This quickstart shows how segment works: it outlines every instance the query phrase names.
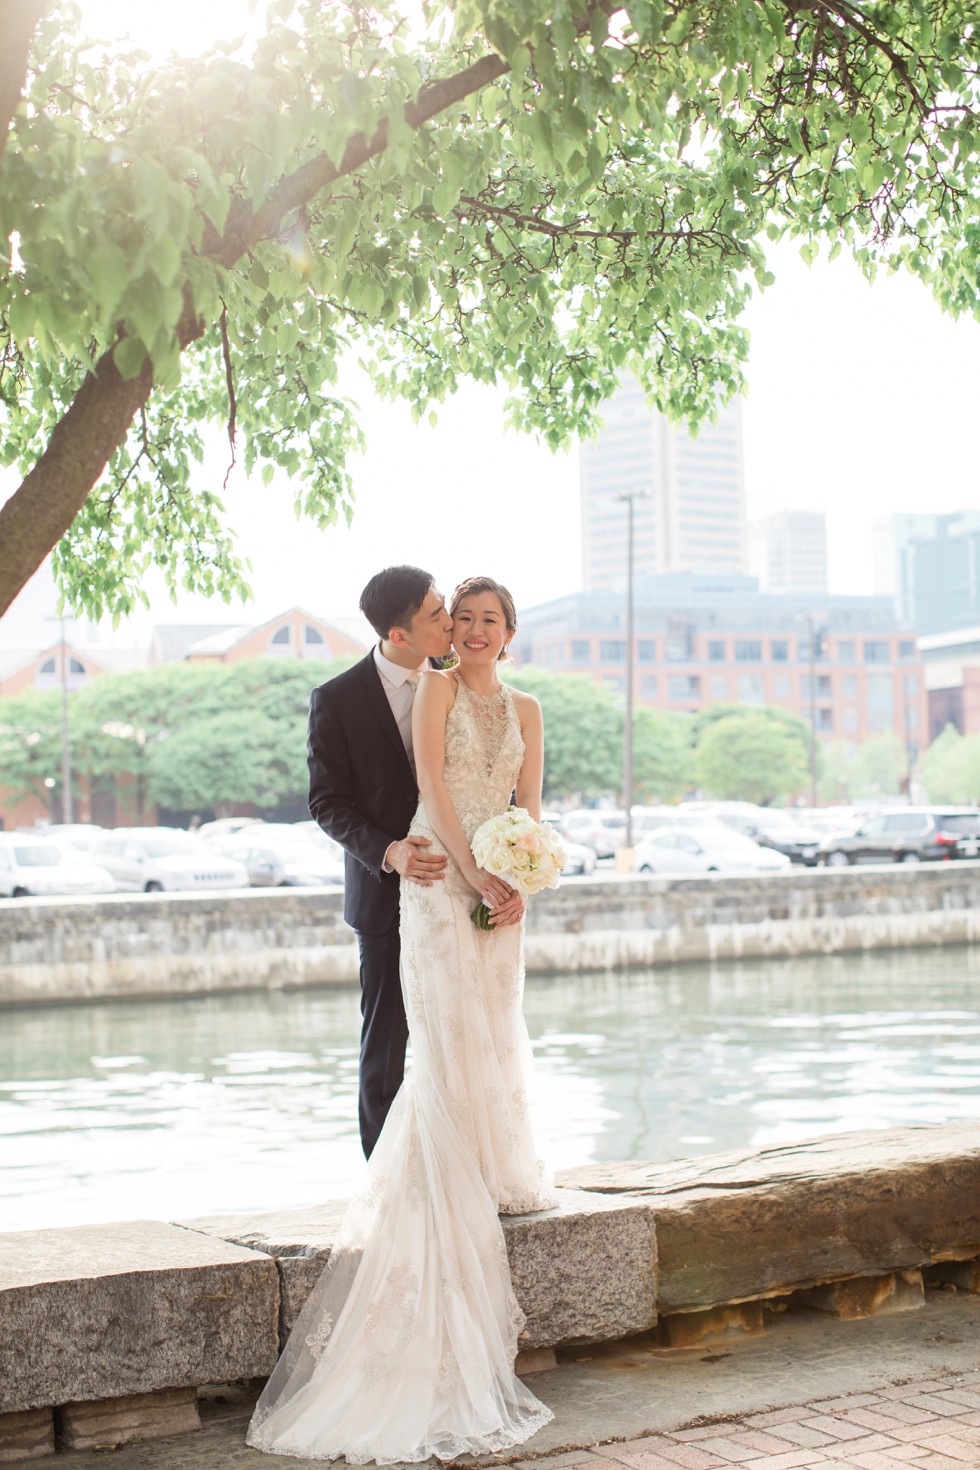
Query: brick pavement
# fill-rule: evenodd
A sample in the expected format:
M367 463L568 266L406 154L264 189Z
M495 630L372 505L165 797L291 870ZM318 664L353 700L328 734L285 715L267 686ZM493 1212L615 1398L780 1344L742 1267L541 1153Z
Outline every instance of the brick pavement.
M980 1374L961 1375L953 1388L948 1381L925 1379L879 1390L814 1401L805 1405L663 1431L637 1439L598 1444L589 1449L518 1462L516 1470L649 1470L720 1470L743 1465L754 1470L795 1470L799 1467L850 1467L854 1470L963 1470L967 1466L980 1466Z

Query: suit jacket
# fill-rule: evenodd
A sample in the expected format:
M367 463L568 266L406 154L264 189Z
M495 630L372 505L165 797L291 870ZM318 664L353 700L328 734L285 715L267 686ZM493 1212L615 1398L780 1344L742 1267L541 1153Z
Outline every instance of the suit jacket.
M383 688L372 650L362 661L315 689L311 697L308 738L308 761L310 777L309 811L324 831L345 848L345 920L360 933L377 936L386 933L398 919L399 875L381 871L388 845L406 836L419 799L417 784L392 711Z

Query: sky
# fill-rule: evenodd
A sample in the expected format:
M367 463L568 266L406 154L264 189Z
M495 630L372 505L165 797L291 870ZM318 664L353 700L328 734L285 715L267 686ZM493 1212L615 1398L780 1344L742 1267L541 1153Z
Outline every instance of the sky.
M946 318L925 287L907 276L880 277L870 286L847 258L805 266L791 244L769 249L777 283L752 302L744 318L752 337L743 416L747 502L750 520L781 507L827 511L832 592L871 592L873 523L874 518L898 511L951 510L980 505L975 429L980 383L980 322ZM148 583L155 621L259 621L297 603L322 616L352 616L362 585L376 569L393 561L413 561L431 570L445 591L466 574L487 573L507 583L521 608L573 591L581 585L577 450L558 455L503 427L503 392L467 384L440 410L438 426L414 425L407 405L378 402L364 383L353 378L341 387L359 400L369 447L352 466L357 504L353 524L322 533L294 519L288 489L247 484L236 471L225 500L241 551L252 560L253 602L246 608L187 597L175 610L161 584ZM202 49L215 35L239 32L249 16L246 0L214 0L207 6L173 0L165 7L137 7L114 0L82 0L91 27L118 34L128 25L135 39L157 51ZM209 472L219 484L224 474L226 450L218 434Z

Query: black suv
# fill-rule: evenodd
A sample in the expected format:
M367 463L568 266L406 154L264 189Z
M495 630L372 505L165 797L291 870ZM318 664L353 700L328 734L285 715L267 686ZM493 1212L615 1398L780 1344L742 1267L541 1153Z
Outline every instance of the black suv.
M864 862L915 862L977 857L980 853L980 811L966 808L911 807L879 813L866 819L853 834L833 834L820 843L820 861L829 867Z

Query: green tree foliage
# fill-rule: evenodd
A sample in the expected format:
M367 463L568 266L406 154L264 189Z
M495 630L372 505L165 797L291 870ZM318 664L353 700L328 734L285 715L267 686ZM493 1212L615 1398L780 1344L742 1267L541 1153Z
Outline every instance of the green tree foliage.
M507 671L507 682L534 695L541 703L545 729L545 760L543 790L546 803L559 798L589 797L621 789L623 751L622 716L611 693L586 676L552 674L533 668Z
M806 786L809 772L808 745L797 732L787 729L785 722L772 718L763 710L742 711L709 722L697 745L695 763L698 784L705 794L724 799L740 799L768 805L789 799Z
M951 725L947 725L924 753L921 763L921 775L931 801L973 804L980 801L980 736L963 736Z
M900 795L903 782L907 774L908 758L900 737L893 732L883 732L868 737L859 747L857 758L857 795L868 797Z
M41 801L50 812L51 806L51 791L45 784L46 779L55 779L60 789L62 752L61 695L56 691L31 691L0 700L0 783L12 801L33 797Z
M690 741L689 721L684 716L640 707L634 714L634 746L633 755L635 794L638 801L658 803L678 801L694 783L694 755Z
M191 721L155 743L149 758L149 795L154 804L179 810L213 810L217 816L230 815L237 803L250 802L261 808L274 806L281 795L295 795L297 787L290 785L283 791L283 777L290 775L288 761L284 761L277 737L280 732L275 722L253 710L237 707Z
M624 775L624 713L612 692L585 676L554 674L534 668L508 671L508 682L535 695L541 703L545 729L544 801L562 798L592 798L609 794L622 798ZM684 717L638 707L634 713L634 783L636 800L674 801L689 787L692 775L692 760Z
M268 808L282 799L304 797L307 787L306 732L310 690L353 662L347 656L330 662L271 658L246 660L233 664L173 663L142 671L101 677L68 697L73 772L95 785L130 779L134 792L132 817L139 825L148 805L165 805L179 810L212 809L242 802ZM13 795L36 795L47 802L46 777L61 778L61 693L32 691L0 702L0 770L3 789Z
M171 586L231 596L246 579L215 486L199 467L208 424L237 425L245 467L289 480L298 510L322 526L350 512L349 452L360 442L355 410L336 390L338 363L351 353L364 362L377 387L427 412L465 376L510 386L512 420L557 445L591 428L623 368L633 368L657 406L695 422L740 385L747 344L738 317L750 291L769 282L761 241L794 235L810 259L823 239L852 252L866 269L909 267L951 312L977 311L980 210L976 82L980 42L973 0L896 0L856 7L848 0L624 0L427 0L424 29L398 0L323 5L320 0L273 0L254 49L221 44L208 56L153 65L122 45L90 46L76 10L49 0L6 0L0 23L0 457L25 478L0 511L0 613L55 543L58 573L72 606L124 613L140 601L146 566L161 565Z

